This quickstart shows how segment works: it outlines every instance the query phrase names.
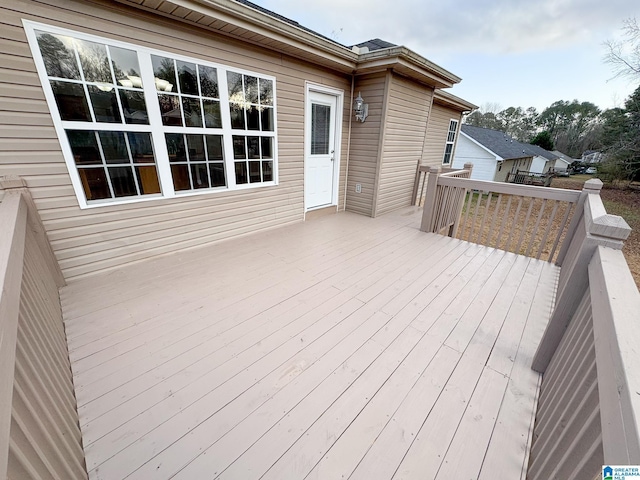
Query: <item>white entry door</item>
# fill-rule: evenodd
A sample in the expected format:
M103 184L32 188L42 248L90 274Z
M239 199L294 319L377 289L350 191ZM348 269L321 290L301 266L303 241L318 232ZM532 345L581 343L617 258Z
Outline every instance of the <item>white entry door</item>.
M329 94L310 91L307 98L306 131L305 162L305 204L307 210L332 204L334 196L335 183L336 149L336 119L337 97Z

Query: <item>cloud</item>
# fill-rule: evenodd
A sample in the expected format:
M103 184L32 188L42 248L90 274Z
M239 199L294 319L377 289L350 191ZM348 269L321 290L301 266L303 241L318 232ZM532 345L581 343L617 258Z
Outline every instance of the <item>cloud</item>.
M255 0L262 5L285 15L290 15L300 23L348 45L377 37L406 46L427 56L429 51L437 50L443 53L464 49L470 52L520 53L577 45L597 38L601 42L613 35L620 27L623 19L640 13L640 9L628 0L543 0L534 3L529 0L465 0L453 2L426 2L422 0L370 0L366 2L351 0L300 1L296 0Z

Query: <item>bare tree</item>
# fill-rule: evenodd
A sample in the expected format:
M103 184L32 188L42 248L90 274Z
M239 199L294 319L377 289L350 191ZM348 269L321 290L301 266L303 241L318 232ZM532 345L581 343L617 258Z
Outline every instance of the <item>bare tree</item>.
M604 61L612 66L614 73L614 78L621 77L628 77L634 79L640 77L640 25L635 17L624 20L622 29L623 33L623 40L607 40L604 44L607 50Z

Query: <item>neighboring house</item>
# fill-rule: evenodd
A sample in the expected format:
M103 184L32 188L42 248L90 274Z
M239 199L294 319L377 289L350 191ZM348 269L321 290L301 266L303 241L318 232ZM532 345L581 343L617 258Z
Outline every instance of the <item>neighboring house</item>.
M462 125L452 164L454 168L462 168L465 163L470 163L474 165L472 175L473 179L493 181L506 181L509 173L515 173L519 170L536 173L545 173L554 166L556 156L541 147L520 142L501 131L467 125Z
M588 164L595 163L600 163L604 160L605 156L603 153L597 151L591 150L586 150L582 155L581 161Z
M508 173L518 170L529 171L534 157L533 152L526 152L521 143L513 139L503 132L495 130L467 125L462 125L460 135L454 157L453 168L461 168L466 163L473 163L472 179L495 181L506 181Z
M26 180L67 280L151 257L304 220L306 213L316 209L349 210L373 217L410 204L417 165L450 163L462 115L476 106L443 91L459 82L460 78L407 48L376 39L349 48L246 0L185 3L179 0L145 1L16 0L0 7L3 18L3 136L0 175L17 174ZM355 119L352 105L360 95L369 110L364 123Z
M554 170L559 171L567 171L572 163L579 159L574 159L563 153L557 150L551 152L557 156L554 166Z
M529 172L541 174L545 173L554 168L556 161L558 157L554 153L536 145L528 144L523 143L525 151L531 151L534 155Z

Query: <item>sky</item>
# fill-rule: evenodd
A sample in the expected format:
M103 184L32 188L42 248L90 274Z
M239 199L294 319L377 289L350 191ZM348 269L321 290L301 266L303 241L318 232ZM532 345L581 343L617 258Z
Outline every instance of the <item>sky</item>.
M640 20L640 0L460 0L435 2L430 0L260 0L251 0L256 4L296 21L302 25L348 46L378 37L395 44L403 45L462 78L462 82L447 90L481 107L500 110L511 106L534 107L541 111L556 100L575 100L592 102L602 109L624 106L624 101L638 85L627 79L615 78L612 67L603 62L605 40L621 40L623 20L634 17Z

